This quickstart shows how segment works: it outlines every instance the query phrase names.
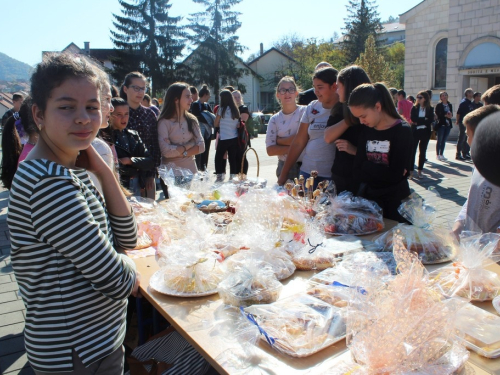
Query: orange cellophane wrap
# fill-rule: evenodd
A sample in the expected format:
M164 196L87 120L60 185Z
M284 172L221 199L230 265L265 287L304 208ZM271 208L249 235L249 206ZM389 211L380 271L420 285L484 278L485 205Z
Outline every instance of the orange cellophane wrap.
M361 372L367 374L404 374L424 368L443 357L454 346L453 324L455 313L468 302L458 298L444 298L430 287L427 272L415 254L407 251L403 244L403 238L397 233L394 239L394 255L398 265L399 274L379 290L363 294L352 290L352 302L348 308L347 334L352 356ZM458 351L465 356L463 363L467 358L466 351ZM452 373L447 370L441 374Z

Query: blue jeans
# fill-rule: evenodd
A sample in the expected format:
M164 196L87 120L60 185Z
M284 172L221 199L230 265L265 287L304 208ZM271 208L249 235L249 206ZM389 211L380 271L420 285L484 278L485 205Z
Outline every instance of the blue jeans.
M437 155L443 155L444 150L447 139L451 130L451 128L447 126L440 126L437 131L437 135L436 152Z

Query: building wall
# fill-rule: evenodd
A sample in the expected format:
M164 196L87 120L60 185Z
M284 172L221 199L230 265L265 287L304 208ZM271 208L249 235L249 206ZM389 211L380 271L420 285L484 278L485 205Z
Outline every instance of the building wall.
M448 24L449 0L426 0L412 10L400 16L400 22L406 24L405 37L406 42L405 63L405 85L404 89L408 95L415 96L418 91L433 88L434 72L433 64L436 44L444 37L448 37ZM434 90L433 97L433 103L437 100L439 95L438 90Z
M274 50L271 51L249 65L257 74L263 77L264 81L262 84L262 91L269 92L273 92L276 84L275 79L275 72L281 72L288 69L293 62L288 58Z

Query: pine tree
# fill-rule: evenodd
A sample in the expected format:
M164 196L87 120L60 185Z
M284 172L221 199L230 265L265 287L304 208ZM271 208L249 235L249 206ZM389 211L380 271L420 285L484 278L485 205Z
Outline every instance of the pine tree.
M349 0L349 4L346 6L348 11L348 16L345 20L345 26L343 29L345 32L342 44L342 48L348 62L351 63L356 60L363 51L365 47L365 43L369 35L374 36L383 29L378 12L373 0Z
M239 42L236 33L241 26L239 17L242 13L230 10L233 6L238 4L243 0L192 0L196 3L201 4L205 7L205 11L191 14L189 27L193 33L190 39L196 48L190 63L193 83L199 84L204 83L214 88L216 103L219 95L220 83L233 85L244 91L244 86L238 83L238 79L242 77L245 70L237 67L238 59L237 55L243 52L243 47Z
M181 56L185 41L185 33L183 27L177 25L182 17L169 17L169 11L171 7L170 0L137 0L134 5L123 0L119 0L122 16L112 14L115 19L113 23L118 32L111 31L113 43L117 49L116 57L112 60L114 67L112 77L121 82L126 74L135 70L140 71L152 80L152 93L157 94L176 80L174 74L177 66L176 59Z
M368 74L372 82L384 82L388 87L392 86L395 82L394 74L389 65L385 60L383 55L378 53L374 36L370 35L367 39L364 52L360 54L359 58L355 60L355 64L361 66Z

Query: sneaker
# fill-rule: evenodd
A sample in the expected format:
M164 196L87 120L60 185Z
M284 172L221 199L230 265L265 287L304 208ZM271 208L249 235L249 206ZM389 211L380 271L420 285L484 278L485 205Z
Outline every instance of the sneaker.
M462 161L466 159L464 157L460 155L456 155L456 159L455 157L456 160L461 160Z
M442 156L440 155L438 155L436 156L437 160L442 161Z
M467 155L463 155L463 158L467 160L470 160L471 158L470 154L465 154Z
M421 179L424 177L423 174L422 170L418 170L418 178Z
M441 161L446 161L449 160L445 157L443 156L445 155L440 155L441 157Z

